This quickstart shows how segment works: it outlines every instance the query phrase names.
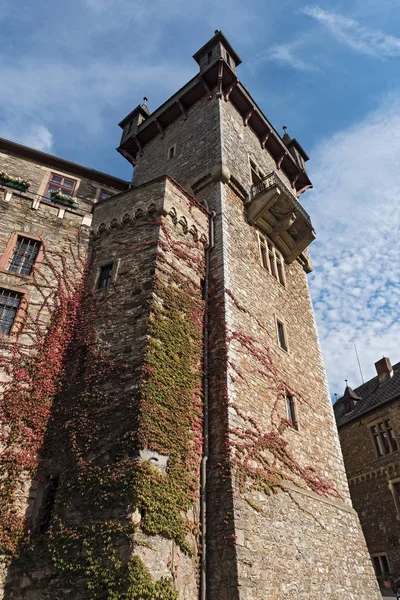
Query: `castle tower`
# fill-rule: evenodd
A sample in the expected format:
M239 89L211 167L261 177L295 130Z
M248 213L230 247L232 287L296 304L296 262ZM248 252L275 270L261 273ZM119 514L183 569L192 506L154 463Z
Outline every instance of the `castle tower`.
M309 216L297 198L312 185L305 168L308 157L297 140L279 136L237 77L240 58L219 30L194 56L200 72L153 113L141 104L120 123L123 133L118 151L135 166L132 188L98 201L93 211L90 266L85 290L77 306L65 353L63 382L48 407L49 419L31 492L32 501L17 555L8 569L4 598L33 600L118 598L174 600L282 600L292 597L301 600L379 599L379 593L356 513L351 505L307 283L307 274L312 268L308 247L316 235Z
M203 593L209 600L230 599L288 598L341 600L345 597L379 598L376 582L357 517L351 505L306 276L313 269L307 247L316 236L309 217L298 199L312 185L304 165L309 158L299 143L286 133L282 140L239 80L236 71L241 59L220 31L193 56L200 67L198 75L148 117L133 136L123 138L119 151L127 154L136 166L132 186L139 187L154 178L167 173L214 213L213 226L214 239L209 258L208 304L209 329L205 400L207 478L205 500L206 556L203 566Z

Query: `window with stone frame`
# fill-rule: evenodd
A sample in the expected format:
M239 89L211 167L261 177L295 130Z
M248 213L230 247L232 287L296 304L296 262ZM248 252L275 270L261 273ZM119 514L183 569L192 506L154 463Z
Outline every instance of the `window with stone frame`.
M389 419L385 419L371 426L370 429L373 439L376 451L379 457L398 451L398 444Z
M277 333L278 343L280 347L281 348L287 352L288 350L288 344L287 339L286 328L283 322L278 319L276 321Z
M22 293L0 287L0 334L6 335L10 335L18 311L20 307L23 296Z
M277 249L273 243L266 237L260 234L258 235L259 241L259 245L261 265L282 285L286 287L286 282L283 256Z
M46 189L45 196L47 199L51 199L51 192L58 192L68 196L72 197L76 186L76 180L65 177L61 175L55 173L51 173L48 184Z
M265 176L261 170L255 162L251 159L249 159L250 165L251 178L251 182L253 185L259 183L263 180Z
M17 237L16 244L14 248L8 265L7 270L17 274L29 276L32 272L35 263L42 243L39 240L19 235Z
M100 289L104 289L110 287L112 280L113 263L109 263L105 265L102 265L100 268L99 275L97 284L97 288Z
M288 394L287 394L285 399L286 401L286 415L287 419L291 424L294 429L298 430L297 409L297 408L294 397L292 395Z
M384 577L388 576L389 572L389 566L387 556L385 553L380 554L372 555L372 558L376 575L377 577L381 579Z

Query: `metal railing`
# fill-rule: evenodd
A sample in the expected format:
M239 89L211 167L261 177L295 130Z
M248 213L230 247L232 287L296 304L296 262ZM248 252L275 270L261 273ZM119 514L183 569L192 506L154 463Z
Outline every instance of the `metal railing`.
M277 173L273 171L263 178L263 180L257 183L252 185L251 190L251 198L252 200L258 195L264 191L274 186L276 186L284 193L286 197L289 197L292 203L294 212L299 213L312 228L311 220L309 215L298 201L292 192L283 182L277 174Z

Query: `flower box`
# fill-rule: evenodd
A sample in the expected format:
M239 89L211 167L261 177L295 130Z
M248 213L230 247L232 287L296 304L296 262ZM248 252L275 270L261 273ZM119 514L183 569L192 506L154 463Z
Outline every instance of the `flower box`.
M73 198L68 196L64 194L52 192L50 194L50 198L51 202L52 202L66 206L72 208L78 208L78 204Z
M19 191L26 192L30 186L29 182L22 179L23 178L15 177L11 176L4 172L0 172L0 184L10 188L15 189Z

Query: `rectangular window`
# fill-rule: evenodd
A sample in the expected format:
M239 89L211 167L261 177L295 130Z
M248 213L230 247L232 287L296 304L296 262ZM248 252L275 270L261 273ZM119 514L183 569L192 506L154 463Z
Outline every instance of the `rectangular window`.
M112 273L113 263L109 263L109 264L101 266L100 271L98 282L98 289L102 289L106 288L110 286L112 281Z
M2 288L0 288L0 334L9 335L22 299L22 295L23 294Z
M278 341L279 345L283 350L287 351L288 347L286 333L284 324L281 321L277 320L277 329Z
M55 503L57 491L59 483L59 476L52 476L47 479L46 486L43 497L42 504L39 515L38 524L38 533L43 534L48 530L51 523L52 515Z
M170 147L168 151L168 159L172 159L175 155L176 151L176 145L174 145Z
M41 245L40 241L18 235L17 242L8 266L8 270L15 273L23 275L30 275L34 265Z
M298 429L296 410L295 402L293 396L291 395L286 395L286 408L287 418L295 429Z
M252 184L254 184L261 183L264 178L264 175L259 168L254 162L254 161L250 159L251 180Z
M286 283L284 267L284 260L282 255L272 243L272 242L263 236L259 235L261 262L262 266L280 283L284 286Z
M382 554L378 555L375 555L372 557L376 575L379 578L383 578L381 577L386 576L390 573L389 568L387 556L386 554Z
M398 445L393 431L389 420L385 420L378 423L371 427L371 431L374 441L375 446L378 456L383 456L394 452L398 450Z
M50 192L59 192L65 195L72 197L76 185L76 181L72 179L66 178L60 175L55 174L51 173L49 181L46 191L45 196L47 199L51 199Z

